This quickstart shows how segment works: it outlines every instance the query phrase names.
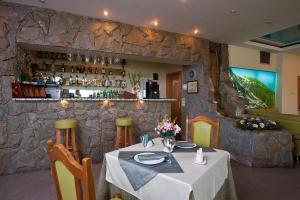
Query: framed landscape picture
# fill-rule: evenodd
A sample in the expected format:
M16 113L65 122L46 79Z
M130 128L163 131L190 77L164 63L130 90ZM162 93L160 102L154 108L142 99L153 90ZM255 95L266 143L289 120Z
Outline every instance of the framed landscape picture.
M198 81L196 80L194 81L188 81L187 84L187 93L190 94L198 93Z

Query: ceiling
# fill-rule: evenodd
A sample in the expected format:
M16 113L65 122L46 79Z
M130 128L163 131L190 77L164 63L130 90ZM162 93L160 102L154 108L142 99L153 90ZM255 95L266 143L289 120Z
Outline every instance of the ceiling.
M44 4L37 0L7 0L5 1L45 7L57 10L62 11L99 18L103 18L122 22L140 26L151 27L173 32L192 35L195 28L199 28L199 33L197 36L219 42L234 44L240 43L298 24L300 20L300 0L287 0L283 2L282 0L159 0L99 0L45 0ZM160 24L156 27L150 23L156 18ZM103 12L106 8L110 13L107 17L103 16Z

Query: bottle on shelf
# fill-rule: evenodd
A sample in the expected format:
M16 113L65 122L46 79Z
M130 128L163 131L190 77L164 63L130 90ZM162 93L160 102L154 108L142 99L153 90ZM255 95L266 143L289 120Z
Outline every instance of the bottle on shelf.
M45 61L43 61L42 66L42 70L45 71L47 70L47 66Z
M61 69L61 73L62 71L64 74L65 70L65 66L63 62Z
M78 85L79 85L79 78L77 74L75 77L75 84Z
M85 76L83 76L82 81L82 86L85 86L86 88L87 84L87 80Z
M72 86L73 84L73 80L74 82L72 75L70 75L69 80L69 85Z
M61 72L60 77L59 84L62 85L64 84L64 78L62 73Z
M92 86L96 87L97 85L97 77L95 75L95 77L92 81Z
M71 72L74 73L74 67L72 65Z

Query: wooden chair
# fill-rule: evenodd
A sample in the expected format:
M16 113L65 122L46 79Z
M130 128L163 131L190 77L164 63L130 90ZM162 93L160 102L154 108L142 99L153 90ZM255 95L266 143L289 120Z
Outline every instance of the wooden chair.
M218 148L219 142L220 127L220 123L218 119L218 121L214 121L207 117L203 116L199 116L189 120L188 115L186 117L186 141L189 141L189 128L190 122L192 125L192 133L191 138L193 143L203 146L208 147Z
M53 143L50 139L48 142L48 152L50 156L51 164L51 173L54 179L56 189L57 193L57 200L83 200L83 193L81 183L83 183L84 193L84 200L94 200L96 199L95 195L94 184L93 176L91 168L91 162L92 164L91 158L84 158L81 165L75 160L70 152L61 144L57 144L53 145Z

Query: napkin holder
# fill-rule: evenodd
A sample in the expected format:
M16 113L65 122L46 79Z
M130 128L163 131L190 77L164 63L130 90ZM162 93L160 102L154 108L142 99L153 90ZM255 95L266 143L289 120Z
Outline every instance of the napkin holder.
M204 165L206 164L206 158L203 154L202 148L199 148L197 151L195 160L193 161L197 164Z
M145 148L148 148L154 145L154 143L150 135L148 134L142 134L144 135L140 136L141 140L142 143Z

